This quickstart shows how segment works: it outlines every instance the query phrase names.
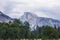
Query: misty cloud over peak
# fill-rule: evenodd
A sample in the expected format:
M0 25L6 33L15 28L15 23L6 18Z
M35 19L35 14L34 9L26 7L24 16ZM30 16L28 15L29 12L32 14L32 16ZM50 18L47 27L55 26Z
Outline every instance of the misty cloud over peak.
M37 14L39 16L52 18L60 20L59 16L60 18L60 0L0 0L0 11L2 11L7 15L8 15L13 18L18 18L23 14L25 13L23 12L31 12Z

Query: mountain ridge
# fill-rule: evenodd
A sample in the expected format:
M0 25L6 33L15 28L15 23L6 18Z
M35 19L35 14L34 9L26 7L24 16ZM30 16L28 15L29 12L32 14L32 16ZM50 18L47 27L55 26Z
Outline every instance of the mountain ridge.
M0 22L10 22L8 21L12 20L12 18L6 15L0 11Z
M37 25L41 27L42 26L46 26L46 25L54 27L54 26L59 27L60 25L60 21L58 20L56 20L52 18L39 17L37 15L33 14L30 12L24 12L24 16L23 14L20 19L24 22L25 21L29 22L31 28L35 28L34 27L36 28Z

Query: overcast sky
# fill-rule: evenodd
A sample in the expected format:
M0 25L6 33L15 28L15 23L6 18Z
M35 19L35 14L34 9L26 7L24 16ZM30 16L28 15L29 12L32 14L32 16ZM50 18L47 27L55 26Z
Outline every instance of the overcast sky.
M41 17L45 17L52 18L60 20L60 0L0 0L0 11L1 11L7 15L8 15L13 18L19 18L23 13L24 12L31 12L36 14Z

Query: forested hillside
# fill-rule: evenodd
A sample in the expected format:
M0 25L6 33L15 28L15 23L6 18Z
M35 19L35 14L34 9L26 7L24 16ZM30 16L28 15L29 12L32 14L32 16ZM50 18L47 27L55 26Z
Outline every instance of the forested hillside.
M35 39L33 38L37 39L47 36L47 38L50 38L48 39L53 38L60 38L60 34L59 36L60 32L60 26L58 29L55 27L53 28L49 26L44 26L40 27L37 25L36 29L35 29L31 31L31 28L28 26L30 26L28 22L27 21L23 22L17 19L13 19L15 20L12 22L10 21L9 23L5 23L5 22L0 23L0 38L5 40L8 39ZM58 35L58 33L59 33L59 34ZM52 35L51 36L51 34L52 34Z

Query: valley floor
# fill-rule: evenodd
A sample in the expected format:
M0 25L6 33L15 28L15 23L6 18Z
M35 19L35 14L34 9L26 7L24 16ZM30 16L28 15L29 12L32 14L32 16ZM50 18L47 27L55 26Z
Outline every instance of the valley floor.
M7 40L43 40L41 39L4 39ZM2 39L0 39L0 40L4 40ZM60 39L56 39L59 40L60 40ZM53 40L55 40L54 38ZM50 40L51 40L51 39L50 38Z

